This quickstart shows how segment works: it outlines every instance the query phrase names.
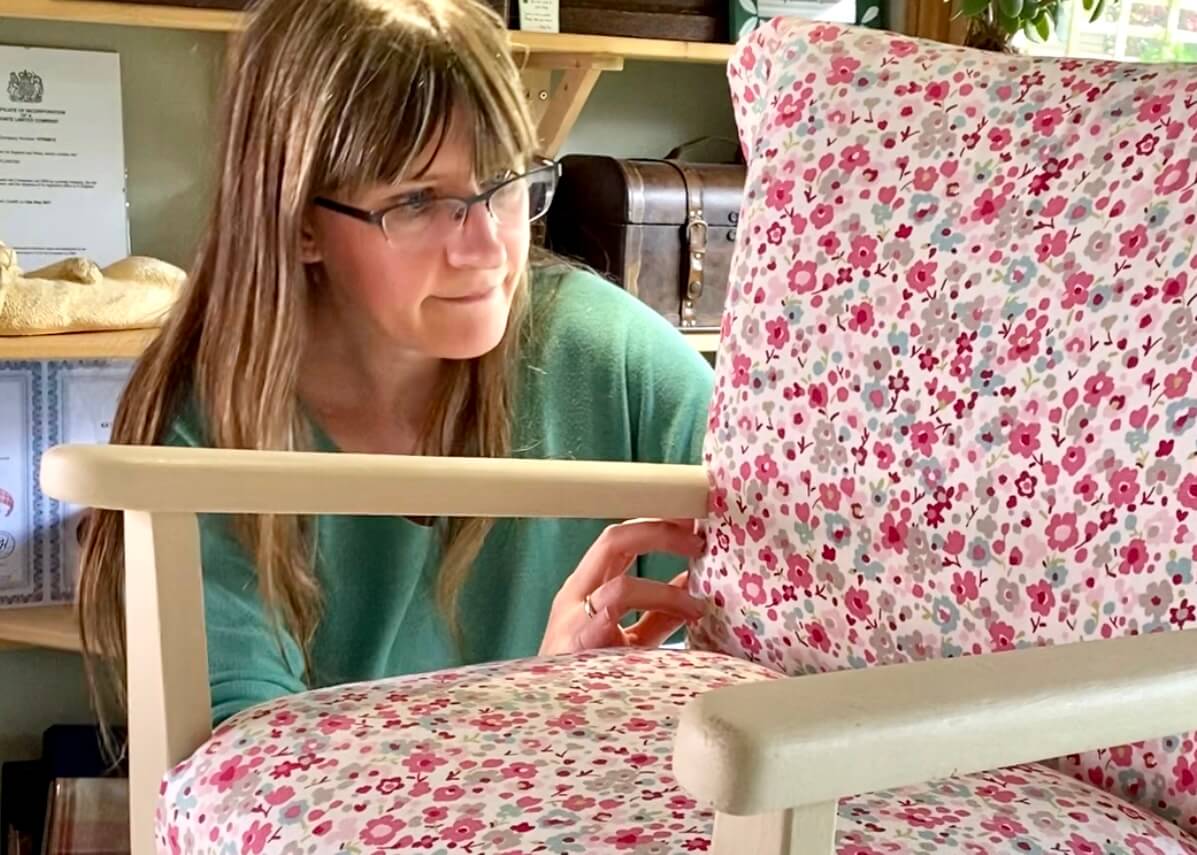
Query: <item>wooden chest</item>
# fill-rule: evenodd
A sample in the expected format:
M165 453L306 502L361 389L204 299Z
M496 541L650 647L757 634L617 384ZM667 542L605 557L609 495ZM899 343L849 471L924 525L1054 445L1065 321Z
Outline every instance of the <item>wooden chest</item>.
M546 245L554 251L579 260L610 277L679 327L694 330L713 330L719 327L726 293L745 176L743 165L701 164L670 160L632 160L590 155L573 155L562 158L562 178L548 217Z

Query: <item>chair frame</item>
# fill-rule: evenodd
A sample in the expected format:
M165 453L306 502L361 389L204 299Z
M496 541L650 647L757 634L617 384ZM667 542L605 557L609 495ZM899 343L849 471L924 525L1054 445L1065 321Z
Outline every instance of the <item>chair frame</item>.
M674 771L683 787L716 810L714 854L821 855L834 851L837 802L845 797L1197 729L1197 631L1193 630L739 685L706 693L686 707L675 739ZM125 523L131 843L133 855L153 853L155 813L163 774L194 752L212 733L198 518L199 513L400 515L622 519L637 517L704 518L709 481L699 466L578 461L496 460L122 446L79 445L54 447L43 456L40 482L46 495L81 506L123 511Z

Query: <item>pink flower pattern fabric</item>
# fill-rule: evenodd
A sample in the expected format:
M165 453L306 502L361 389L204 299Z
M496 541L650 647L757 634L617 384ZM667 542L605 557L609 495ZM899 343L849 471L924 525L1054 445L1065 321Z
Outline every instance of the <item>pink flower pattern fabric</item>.
M714 486L708 553L692 585L716 604L695 645L764 663L794 675L1134 634L1197 629L1197 317L1197 203L1197 69L1004 56L856 29L777 19L740 46L730 74L741 139L750 163L706 452ZM1197 739L1186 735L1059 760L1060 767L1197 833Z
M779 677L772 669L708 652L604 652L492 665L304 693L247 711L224 724L205 746L171 774L164 787L157 848L163 853L421 853L685 855L709 851L714 816L680 789L670 773L675 723L689 699L719 686ZM924 853L1059 852L1152 855L1197 852L1197 847L1172 838L1179 832L1157 818L1045 767L1023 767L904 790L870 794L841 804L839 855L920 855Z

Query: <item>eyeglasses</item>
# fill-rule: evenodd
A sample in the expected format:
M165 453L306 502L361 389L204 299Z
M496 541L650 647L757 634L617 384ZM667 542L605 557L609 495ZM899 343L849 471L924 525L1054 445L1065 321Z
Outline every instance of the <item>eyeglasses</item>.
M436 196L425 190L415 191L388 208L371 211L353 207L326 197L315 197L314 203L323 208L379 226L390 243L406 243L458 227L464 222L471 207L483 203L490 215L503 226L535 221L548 212L561 171L560 164L553 160L537 159L535 167L523 174L501 177L480 193L468 197Z

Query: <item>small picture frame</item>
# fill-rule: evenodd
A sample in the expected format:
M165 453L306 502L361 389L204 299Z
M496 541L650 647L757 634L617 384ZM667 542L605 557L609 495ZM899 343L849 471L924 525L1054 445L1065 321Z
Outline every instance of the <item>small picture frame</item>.
M771 18L785 16L797 16L815 20L822 20L881 28L887 27L887 0L730 0L732 41L737 41Z

